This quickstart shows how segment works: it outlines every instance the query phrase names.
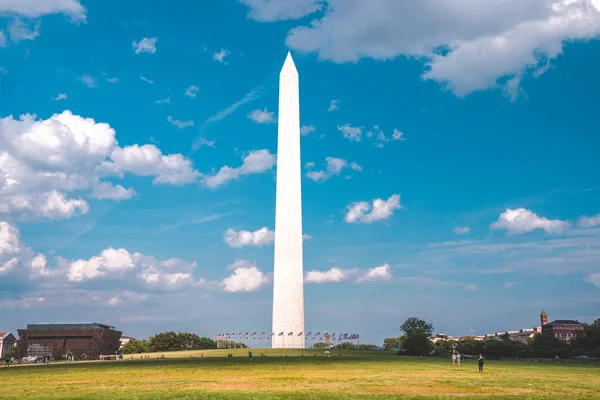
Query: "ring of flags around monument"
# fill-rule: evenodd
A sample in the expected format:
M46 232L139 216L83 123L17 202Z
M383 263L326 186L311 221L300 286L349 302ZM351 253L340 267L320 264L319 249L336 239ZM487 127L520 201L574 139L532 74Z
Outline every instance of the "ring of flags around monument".
M243 343L250 347L268 347L273 336L291 337L291 338L304 336L305 340L308 342L306 347L312 347L314 344L329 340L330 345L334 345L348 341L352 342L360 340L359 334L351 333L334 333L330 334L325 330L321 335L320 331L315 333L309 332L305 334L302 332L295 333L292 331L281 331L279 332L271 332L270 334L266 332L226 333L220 333L213 336L217 343L217 348L227 348L227 344L238 343ZM219 342L226 342L225 346L221 346Z

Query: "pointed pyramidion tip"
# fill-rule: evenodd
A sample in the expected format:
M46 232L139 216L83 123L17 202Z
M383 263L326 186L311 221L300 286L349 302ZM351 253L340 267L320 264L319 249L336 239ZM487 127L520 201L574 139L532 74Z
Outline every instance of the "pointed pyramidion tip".
M281 73L286 72L297 72L293 59L291 55L291 52L288 51L285 61L281 70Z

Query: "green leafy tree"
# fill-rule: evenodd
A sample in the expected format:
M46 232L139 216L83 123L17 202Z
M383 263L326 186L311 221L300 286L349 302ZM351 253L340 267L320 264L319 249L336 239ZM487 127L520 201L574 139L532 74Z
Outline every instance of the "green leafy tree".
M415 317L410 317L401 325L400 329L404 334L401 349L405 354L414 355L427 355L431 353L433 349L433 344L429 339L433 333L434 329L432 324Z
M149 343L145 340L139 340L132 338L122 348L123 354L133 354L146 353L150 352L150 348Z
M403 341L402 345L402 349L406 354L411 355L428 355L432 352L433 348L433 344L430 339L428 335L420 333L414 333L410 335L406 335Z
M387 350L399 349L402 348L402 343L405 337L401 336L400 337L396 337L386 338L384 340L383 347Z
M416 334L430 336L433 334L434 328L432 324L418 318L414 317L410 317L401 325L400 330L404 332L405 336L410 336Z
M452 354L452 342L448 340L443 339L435 342L433 346L433 353L438 356L447 356L451 354Z

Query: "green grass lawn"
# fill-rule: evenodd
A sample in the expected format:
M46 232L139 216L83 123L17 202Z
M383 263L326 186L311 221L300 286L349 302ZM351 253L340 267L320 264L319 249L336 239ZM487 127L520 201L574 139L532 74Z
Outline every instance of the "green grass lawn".
M587 399L600 398L600 366L556 365L548 363L486 361L484 373L478 373L476 361L463 361L462 366L453 366L449 360L442 359L401 357L386 352L345 352L340 358L339 351L332 351L332 358L325 358L322 351L303 351L304 357L299 357L300 351L288 351L288 357L279 357L280 351L253 349L254 358L251 363L247 357L247 350L232 350L234 358L226 358L226 350L165 353L165 359L139 359L139 355L133 360L70 363L57 362L48 366L42 365L0 368L1 399L271 399L369 399L375 397L382 399L438 398L551 399ZM269 356L263 358L259 357L262 350Z

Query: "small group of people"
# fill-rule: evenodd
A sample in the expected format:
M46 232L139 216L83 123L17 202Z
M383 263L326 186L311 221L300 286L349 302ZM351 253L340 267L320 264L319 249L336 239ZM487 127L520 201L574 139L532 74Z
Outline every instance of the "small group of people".
M452 361L453 365L460 365L461 358L461 354L457 352L456 352L452 354Z
M453 365L461 365L461 359L462 357L460 353L456 352L452 354L452 361ZM484 361L484 357L480 352L478 360L478 370L479 372L483 372Z

